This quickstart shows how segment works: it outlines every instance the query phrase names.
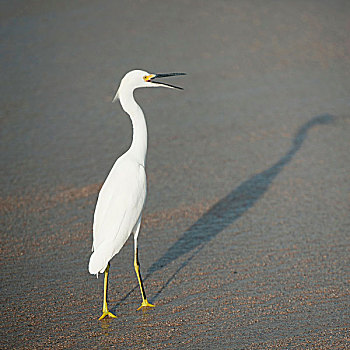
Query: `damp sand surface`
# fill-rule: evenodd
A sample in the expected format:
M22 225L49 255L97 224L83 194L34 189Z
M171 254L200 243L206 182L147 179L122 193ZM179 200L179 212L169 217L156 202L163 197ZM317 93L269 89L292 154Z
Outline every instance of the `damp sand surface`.
M1 156L1 329L0 348L5 349L344 349L350 348L349 309L350 59L349 25L350 7L348 1L233 1L180 1L175 2L153 1L59 2L37 1L14 1L1 4L0 18L2 83L0 88L1 118L0 138ZM149 129L149 150L147 160L148 194L139 241L139 257L148 299L156 308L138 311L141 299L133 267L132 238L111 262L109 289L109 308L118 318L101 320L103 279L89 275L87 269L92 243L92 216L98 192L115 159L128 149L131 138L131 124L117 103L111 103L119 78L134 67L156 72L188 72L187 76L170 80L186 89L180 92L163 89L139 90L135 95L146 115Z

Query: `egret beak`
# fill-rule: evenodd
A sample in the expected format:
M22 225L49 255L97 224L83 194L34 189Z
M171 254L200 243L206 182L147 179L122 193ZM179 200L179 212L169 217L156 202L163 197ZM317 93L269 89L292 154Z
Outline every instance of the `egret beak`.
M173 85L153 80L155 79L164 78L173 76L186 75L186 73L164 73L166 74L160 73L161 74L156 74L148 76L150 77L148 81L147 79L148 82L156 84L162 86L170 88L184 90L182 89L184 88Z

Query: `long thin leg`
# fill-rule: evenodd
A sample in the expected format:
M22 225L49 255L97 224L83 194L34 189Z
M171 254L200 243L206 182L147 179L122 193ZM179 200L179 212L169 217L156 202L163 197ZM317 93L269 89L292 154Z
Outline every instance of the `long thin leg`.
M103 313L99 320L101 320L107 316L109 316L113 318L116 318L116 316L110 312L109 311L107 305L107 297L108 279L108 273L110 265L109 262L104 273L104 294L103 309Z
M140 271L140 267L138 257L138 249L136 245L136 239L135 241L135 249L134 266L135 270L138 280L140 288L143 301L141 305L137 310L141 309L143 307L154 307L154 305L150 304L147 300L145 292L143 285L143 283Z

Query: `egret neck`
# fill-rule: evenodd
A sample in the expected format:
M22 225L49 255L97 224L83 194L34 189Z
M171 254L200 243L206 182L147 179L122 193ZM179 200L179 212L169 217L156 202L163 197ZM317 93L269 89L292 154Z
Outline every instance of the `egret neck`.
M121 105L123 109L129 116L131 120L133 129L132 143L127 153L133 156L138 163L144 166L145 164L147 149L147 127L145 118L142 110L135 100L133 94L133 90L129 89L131 90L126 90L119 93L119 97Z

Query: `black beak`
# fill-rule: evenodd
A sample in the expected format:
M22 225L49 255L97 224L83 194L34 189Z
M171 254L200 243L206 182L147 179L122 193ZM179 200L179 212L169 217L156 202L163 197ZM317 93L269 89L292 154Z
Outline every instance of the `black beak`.
M182 75L186 75L186 73L161 73L157 74L154 74L156 75L152 78L151 78L150 82L155 83L162 85L164 85L173 88L183 90L183 89L184 88L173 85L157 81L156 81L153 79L164 78L169 77Z

